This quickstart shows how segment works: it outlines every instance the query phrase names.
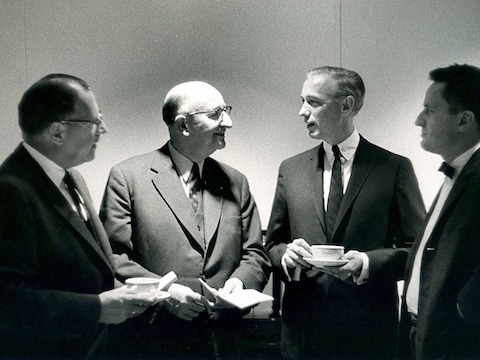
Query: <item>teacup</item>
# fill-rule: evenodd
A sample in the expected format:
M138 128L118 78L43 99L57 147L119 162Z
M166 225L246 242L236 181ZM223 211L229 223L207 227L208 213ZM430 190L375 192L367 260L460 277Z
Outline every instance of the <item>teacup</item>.
M341 258L344 254L344 246L338 245L312 245L311 248L312 253L312 257L316 259L327 260L337 260Z
M158 291L159 287L160 279L156 278L142 277L134 277L126 279L125 284L130 288L135 290L138 294L147 295L155 295Z

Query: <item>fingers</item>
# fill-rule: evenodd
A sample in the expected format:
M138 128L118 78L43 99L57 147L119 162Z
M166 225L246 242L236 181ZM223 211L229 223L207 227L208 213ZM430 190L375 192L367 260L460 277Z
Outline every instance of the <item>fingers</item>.
M238 291L243 289L243 283L240 279L236 278L231 278L226 281L223 288L219 289L219 294L224 296L229 294L235 291Z
M312 255L310 251L310 246L302 239L296 239L291 243L287 244L287 248L284 255L285 259L285 262L288 267L293 267L308 268L312 267L302 258L307 257L311 257Z
M213 307L213 303L209 302L207 298L206 298L200 294L191 291L191 294L189 294L180 300L175 298L170 298L165 301L165 306L168 311L174 315L184 320L190 321L194 318L198 317L199 314L207 310L209 310Z

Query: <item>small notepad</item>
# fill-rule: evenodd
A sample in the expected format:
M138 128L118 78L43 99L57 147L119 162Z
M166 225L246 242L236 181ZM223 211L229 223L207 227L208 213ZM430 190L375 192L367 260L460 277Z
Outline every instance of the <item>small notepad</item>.
M209 286L206 282L201 279L199 279L202 285L213 297L218 298L227 303L242 310L251 307L253 307L263 302L270 301L274 299L272 296L265 294L254 289L245 289L233 292L225 296L220 295L217 290Z

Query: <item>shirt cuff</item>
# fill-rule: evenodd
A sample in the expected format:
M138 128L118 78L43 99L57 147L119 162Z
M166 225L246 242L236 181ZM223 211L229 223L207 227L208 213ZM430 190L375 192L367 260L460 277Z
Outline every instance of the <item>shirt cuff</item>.
M363 263L362 268L360 275L356 276L354 274L353 278L354 282L358 285L362 285L368 282L369 274L369 259L365 252L361 252L360 254Z

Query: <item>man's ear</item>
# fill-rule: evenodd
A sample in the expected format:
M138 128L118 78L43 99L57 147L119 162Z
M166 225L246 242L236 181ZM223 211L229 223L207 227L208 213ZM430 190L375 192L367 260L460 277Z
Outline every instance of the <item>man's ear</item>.
M65 135L65 127L59 122L54 122L49 125L49 126L46 133L51 141L56 144L59 145L63 144Z
M185 136L189 136L191 134L190 133L186 117L185 115L177 115L174 120L174 123L178 130Z
M471 128L471 127L476 125L476 121L475 116L472 111L468 110L466 110L461 112L458 123L458 128L460 132L462 132L466 131Z
M345 97L342 104L342 112L345 113L349 113L354 112L355 102L355 100L353 96L351 95L349 95Z

